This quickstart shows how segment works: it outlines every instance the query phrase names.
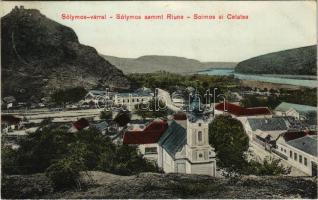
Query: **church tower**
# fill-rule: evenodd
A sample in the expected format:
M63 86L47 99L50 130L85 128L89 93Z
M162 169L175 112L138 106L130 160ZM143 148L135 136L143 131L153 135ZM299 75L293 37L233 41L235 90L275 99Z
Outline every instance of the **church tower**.
M187 121L187 130L186 153L186 157L188 162L187 165L187 173L196 174L204 174L208 175L215 176L216 165L214 148L209 145L209 134L208 136L209 128L209 124L211 120L209 113L205 111L201 103L199 97L193 100L190 106L190 110L188 114Z

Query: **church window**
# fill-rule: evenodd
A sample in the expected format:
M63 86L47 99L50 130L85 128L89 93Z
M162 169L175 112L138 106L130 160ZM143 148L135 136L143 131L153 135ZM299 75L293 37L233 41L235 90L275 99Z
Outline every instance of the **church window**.
M199 155L199 158L202 158L203 156L201 152Z
M201 123L199 123L198 125L200 128L201 124Z
M202 132L200 130L198 133L198 141L201 142L202 140Z

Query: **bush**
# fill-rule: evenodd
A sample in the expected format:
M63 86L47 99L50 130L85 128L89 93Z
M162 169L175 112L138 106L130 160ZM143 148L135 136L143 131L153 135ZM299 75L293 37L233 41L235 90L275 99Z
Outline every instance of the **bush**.
M146 160L140 155L137 152L136 148L132 146L124 145L119 145L113 152L109 151L105 152L101 155L100 159L99 169L105 171L112 172L116 174L123 175L127 175L136 174L142 172L159 172L159 168L154 164Z
M245 174L250 174L262 176L269 175L275 176L276 175L286 175L290 173L291 169L290 167L285 167L281 164L281 160L279 159L266 157L261 163L254 160L249 161L248 165L244 170L242 173Z
M64 158L57 161L47 168L46 173L47 177L51 180L54 185L54 188L58 189L73 188L80 188L81 183L80 182L80 171L84 170L84 164L82 160L77 160L72 157L68 157L70 158Z

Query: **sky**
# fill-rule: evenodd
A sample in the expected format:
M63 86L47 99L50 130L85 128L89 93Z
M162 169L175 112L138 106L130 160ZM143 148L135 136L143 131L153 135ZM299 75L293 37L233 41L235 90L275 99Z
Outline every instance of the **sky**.
M144 1L120 2L116 1L106 2L78 2L74 1L68 2L7 2L2 1L1 16L7 14L16 5L24 5L24 7L37 9L49 18L73 29L76 33L81 43L96 48L99 53L119 57L134 58L145 55L165 55L185 57L205 61L220 61L237 62L260 55L272 52L316 44L316 1L299 1L247 2L241 1L233 2L215 1L187 2L183 1L169 2L158 1L154 2ZM135 21L101 20L73 20L62 20L62 13L76 15L108 15L124 14L131 15L152 15L169 14L190 16L194 14L211 15L217 15L237 14L248 15L249 20L189 20L177 21L167 20L149 21L145 20Z

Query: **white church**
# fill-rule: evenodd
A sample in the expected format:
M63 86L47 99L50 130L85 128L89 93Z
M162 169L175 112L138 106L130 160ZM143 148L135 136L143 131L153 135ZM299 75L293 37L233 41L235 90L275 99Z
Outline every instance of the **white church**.
M187 120L172 120L170 123L168 128L158 141L158 166L166 173L176 173L199 174L215 176L216 170L216 162L214 149L209 145L208 126L213 118L202 108L199 101L193 101L190 107L190 111L187 116Z

